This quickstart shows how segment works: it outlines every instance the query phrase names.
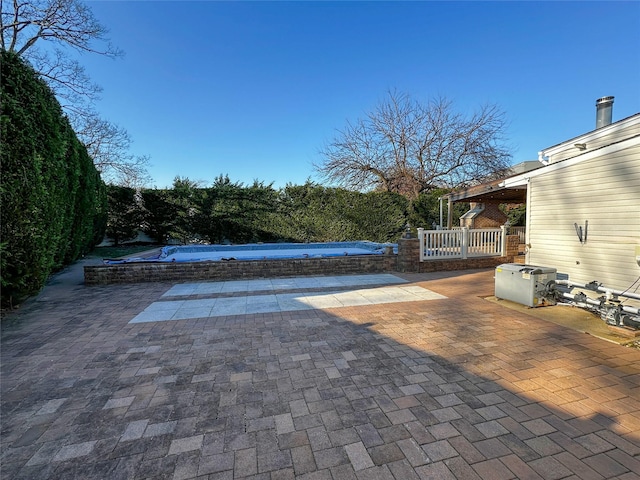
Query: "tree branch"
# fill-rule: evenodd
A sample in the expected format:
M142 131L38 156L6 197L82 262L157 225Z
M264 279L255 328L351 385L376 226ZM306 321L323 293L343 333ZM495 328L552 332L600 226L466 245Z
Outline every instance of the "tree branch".
M504 114L495 106L484 106L468 119L453 110L453 104L444 98L439 98L425 104L411 99L409 95L392 91L387 98L362 120L353 125L349 123L321 152L324 158L315 168L327 179L344 187L357 189L376 188L392 191L413 197L426 190L441 187L451 187L476 182L506 168L510 161L509 152L499 144L505 127Z

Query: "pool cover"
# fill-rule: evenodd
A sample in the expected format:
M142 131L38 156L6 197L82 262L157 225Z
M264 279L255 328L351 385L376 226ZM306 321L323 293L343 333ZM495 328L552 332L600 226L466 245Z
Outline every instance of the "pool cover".
M384 244L365 241L358 242L296 243L247 244L237 245L205 245L171 246L163 247L159 256L146 258L138 257L132 257L121 259L105 259L104 264L113 264L151 262L193 262L216 261L255 260L288 259L319 258L359 255L383 255L389 246L396 254L398 245L392 244Z

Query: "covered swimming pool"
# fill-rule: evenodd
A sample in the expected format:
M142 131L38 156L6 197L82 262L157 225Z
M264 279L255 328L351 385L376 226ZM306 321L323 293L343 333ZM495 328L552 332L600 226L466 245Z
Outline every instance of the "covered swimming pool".
M104 264L112 264L150 262L156 263L213 262L244 260L262 260L322 258L364 255L377 255L397 253L397 244L362 241L354 242L297 243L271 243L228 245L202 245L164 246L157 255L148 257L130 257L122 259L105 259Z

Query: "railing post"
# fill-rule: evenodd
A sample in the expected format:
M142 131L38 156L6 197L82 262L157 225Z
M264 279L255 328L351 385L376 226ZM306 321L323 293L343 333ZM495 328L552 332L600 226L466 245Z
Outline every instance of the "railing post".
M469 242L469 228L465 226L466 227L462 227L462 240L461 251L462 259L467 259L468 246Z
M503 225L499 228L501 228L501 237L500 244L501 252L501 256L504 257L506 256L506 250L507 240L506 242L507 235L507 231L508 225Z
M420 261L424 261L424 249L425 251L424 244L424 228L417 228L418 239L419 245L419 259Z

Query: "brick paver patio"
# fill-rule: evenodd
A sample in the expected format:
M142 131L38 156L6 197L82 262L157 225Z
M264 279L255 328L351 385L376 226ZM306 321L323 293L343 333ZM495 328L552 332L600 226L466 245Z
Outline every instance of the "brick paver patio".
M446 297L415 301L134 323L128 323L153 303L176 299L163 296L174 284L154 284L73 288L62 296L33 301L3 322L1 352L1 477L17 479L206 479L487 479L638 479L640 470L640 352L570 330L482 299L493 294L493 271L402 276L412 283Z

